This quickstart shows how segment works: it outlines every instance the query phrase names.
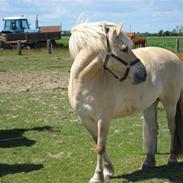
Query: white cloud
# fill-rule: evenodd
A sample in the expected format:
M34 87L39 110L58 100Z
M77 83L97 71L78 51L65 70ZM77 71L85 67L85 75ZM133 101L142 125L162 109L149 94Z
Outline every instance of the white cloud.
M172 16L178 16L180 13L177 11L154 11L153 14L154 17L159 17Z
M55 8L51 10L51 13L49 12L45 14L43 14L40 16L44 19L55 19L60 18L66 14L67 14L66 8L65 10L63 7L55 7Z
M35 22L35 18L36 14L39 14L40 25L60 24L61 21L67 30L72 27L76 21L78 16L84 11L87 17L93 21L101 21L105 20L114 22L118 23L123 22L127 28L131 25L134 27L139 27L135 30L144 32L146 29L148 32L148 26L150 31L158 30L162 25L167 24L173 26L173 23L177 25L182 24L183 20L182 12L183 0L15 0L0 0L0 18L8 16L18 16L24 14L30 21L34 27ZM0 20L0 29L2 29L2 24ZM150 22L149 26L146 24Z

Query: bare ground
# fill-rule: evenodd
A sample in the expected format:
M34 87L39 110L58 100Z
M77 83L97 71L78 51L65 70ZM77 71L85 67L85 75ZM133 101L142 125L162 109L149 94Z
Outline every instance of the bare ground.
M49 90L66 90L68 85L68 83L69 73L44 73L21 73L23 74L17 73L3 72L1 73L0 74L0 93L9 92L13 92L17 93L22 92L36 91Z

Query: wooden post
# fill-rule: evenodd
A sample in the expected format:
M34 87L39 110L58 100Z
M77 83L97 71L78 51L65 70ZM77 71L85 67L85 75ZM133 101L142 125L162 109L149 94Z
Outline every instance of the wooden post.
M22 55L21 44L21 42L20 39L17 43L17 51L19 55Z
M52 44L50 39L47 40L47 45L48 53L51 54L52 54Z
M176 39L176 52L179 52L180 44L179 39Z

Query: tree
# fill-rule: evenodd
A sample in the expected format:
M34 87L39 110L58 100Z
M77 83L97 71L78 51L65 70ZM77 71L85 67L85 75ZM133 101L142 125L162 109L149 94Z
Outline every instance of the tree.
M177 33L177 36L179 33L179 35L183 33L183 26L181 25L177 25L172 31L173 33Z
M163 36L171 36L171 32L167 31L164 31L163 34Z
M163 36L163 30L160 30L158 34L158 36Z

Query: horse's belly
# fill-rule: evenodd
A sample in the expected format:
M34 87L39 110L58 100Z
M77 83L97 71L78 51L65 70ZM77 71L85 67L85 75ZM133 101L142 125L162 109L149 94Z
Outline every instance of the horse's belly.
M127 105L127 104L124 106L120 106L116 109L114 111L113 116L114 118L118 117L122 117L126 116L140 112L141 112L146 108L148 107L148 104L142 104L141 102L140 106L136 104L131 104Z
M132 94L130 98L127 97L120 101L121 100L117 100L114 111L113 116L114 117L122 117L126 116L140 112L142 112L147 108L153 103L155 102L158 97L158 96L157 92L153 91L155 92L146 92L145 95L139 95L133 96Z
M137 113L142 111L142 109L138 106L134 104L132 105L126 105L122 107L120 105L119 108L115 109L113 115L114 118L118 117L122 117Z

